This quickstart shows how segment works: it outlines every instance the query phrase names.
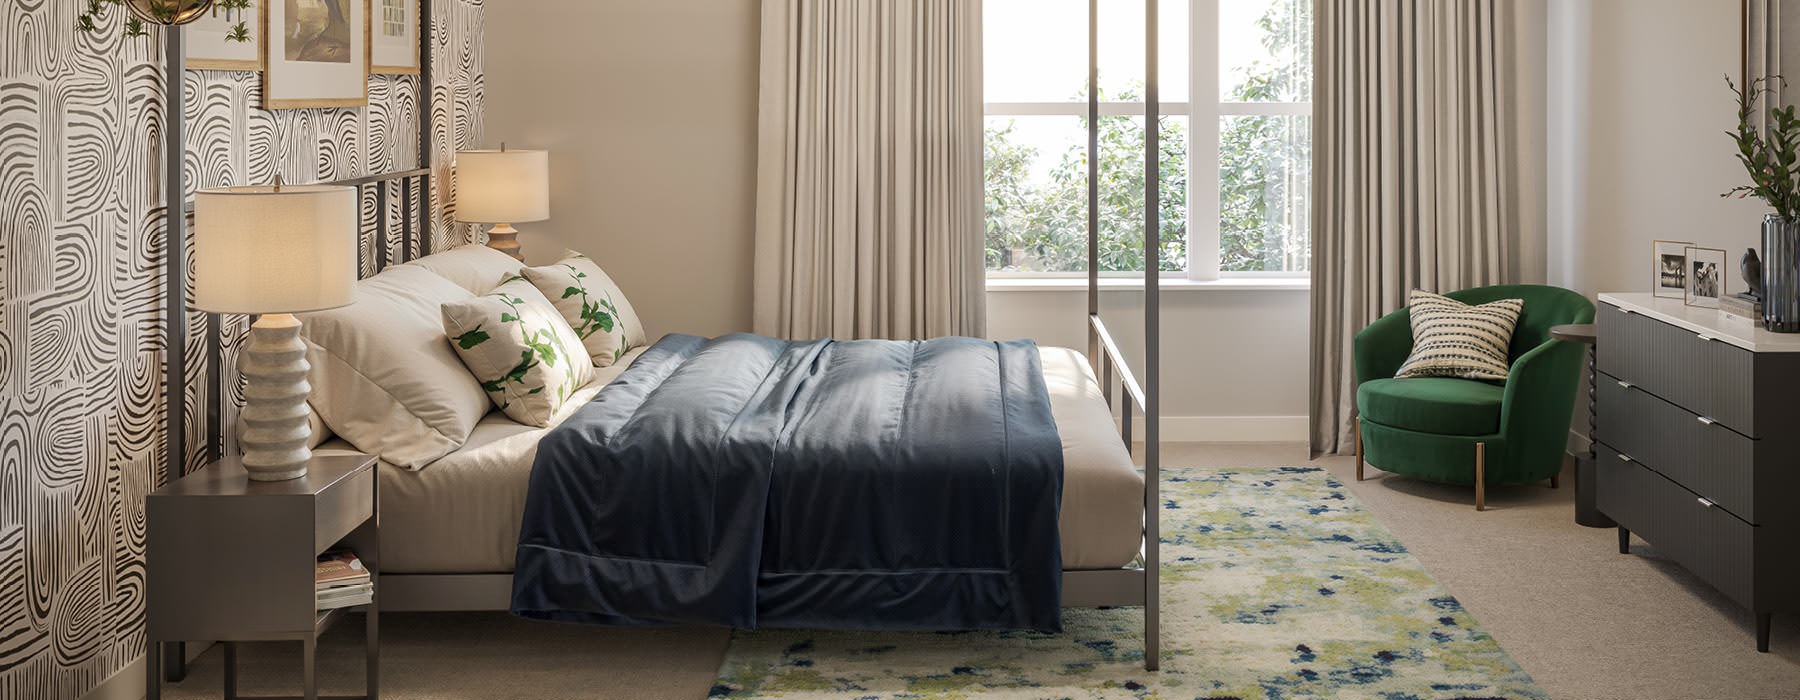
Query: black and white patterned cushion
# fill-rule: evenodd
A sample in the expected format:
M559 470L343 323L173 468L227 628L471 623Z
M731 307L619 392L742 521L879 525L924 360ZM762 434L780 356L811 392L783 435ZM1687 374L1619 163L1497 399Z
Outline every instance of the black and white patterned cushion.
M1474 306L1434 293L1414 289L1408 296L1410 318L1414 343L1411 354L1395 376L1401 378L1426 377L1449 377L1471 379L1506 380L1509 370L1508 347L1524 303L1523 299L1504 299Z

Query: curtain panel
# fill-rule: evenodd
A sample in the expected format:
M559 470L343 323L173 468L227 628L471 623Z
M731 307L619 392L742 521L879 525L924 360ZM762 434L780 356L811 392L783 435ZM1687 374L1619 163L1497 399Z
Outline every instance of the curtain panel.
M1346 453L1354 448L1355 389L1351 367L1352 340L1357 332L1385 313L1404 306L1409 289L1445 291L1518 281L1521 233L1516 75L1520 59L1512 0L1318 0L1315 18L1315 128L1310 419L1313 453Z
M755 332L786 338L923 338L950 335L983 336L985 320L981 3L977 0L764 0L762 7L758 167L753 314Z

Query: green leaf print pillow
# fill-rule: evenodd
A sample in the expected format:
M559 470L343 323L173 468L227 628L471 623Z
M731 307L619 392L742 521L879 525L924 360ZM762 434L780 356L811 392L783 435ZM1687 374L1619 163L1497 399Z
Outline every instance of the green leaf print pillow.
M510 417L523 424L545 427L577 388L592 380L593 368L576 333L547 299L523 277L513 274L489 294L469 299L444 303L441 307L446 335L465 366L470 370L494 404Z
M605 367L614 364L632 349L647 344L646 334L636 314L620 289L593 261L580 254L572 254L555 264L523 269L522 273L555 307L580 338L595 367Z

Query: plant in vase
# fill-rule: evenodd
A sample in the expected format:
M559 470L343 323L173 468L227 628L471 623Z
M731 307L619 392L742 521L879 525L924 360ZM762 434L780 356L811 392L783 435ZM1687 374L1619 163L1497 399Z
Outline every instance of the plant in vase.
M1775 86L1786 87L1786 82L1779 75L1753 79L1740 89L1727 75L1726 82L1738 101L1738 127L1729 133L1738 149L1737 157L1750 176L1751 184L1737 186L1720 196L1744 198L1754 196L1773 208L1762 223L1762 268L1761 273L1763 324L1769 331L1800 332L1800 119L1793 105L1778 106L1760 112L1758 102L1775 96ZM1759 129L1758 116L1766 117L1766 123Z

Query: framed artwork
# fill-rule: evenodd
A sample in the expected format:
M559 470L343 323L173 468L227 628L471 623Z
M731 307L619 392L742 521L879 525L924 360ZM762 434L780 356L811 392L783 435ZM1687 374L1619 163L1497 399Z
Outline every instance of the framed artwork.
M1725 295L1726 283L1725 273L1726 251L1719 249L1691 247L1685 248L1687 263L1687 288L1684 302L1690 306L1717 309L1720 305L1720 298Z
M1653 283L1654 296L1664 298L1685 299L1687 292L1687 249L1692 246L1692 242L1660 241L1653 241Z
M262 41L264 26L260 16L261 6L266 0L250 0L249 7L240 10L228 9L212 6L203 16L184 28L186 67L190 69L233 70L261 70L263 54ZM234 28L240 21L249 30L245 41L237 41L233 35Z
M369 52L368 0L266 0L264 7L264 50L263 109L274 109L367 106Z
M369 0L370 34L370 72L376 74L418 74L420 67L420 16L418 0Z

